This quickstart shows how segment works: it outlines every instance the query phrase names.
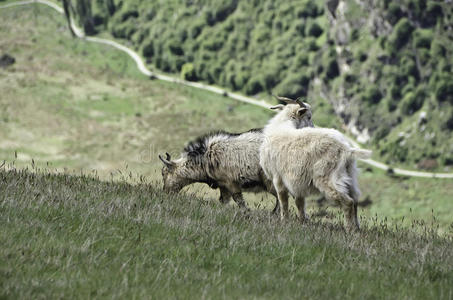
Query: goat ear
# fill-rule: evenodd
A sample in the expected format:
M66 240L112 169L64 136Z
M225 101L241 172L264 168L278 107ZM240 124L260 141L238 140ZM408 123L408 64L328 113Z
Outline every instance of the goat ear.
M159 154L158 156L159 158L164 164L166 166L169 168L176 166L174 165L176 164L172 161L170 161L170 160L163 157ZM166 153L168 158L170 158L169 154L167 153Z
M300 117L301 116L308 111L308 108L304 107L302 107L303 108L299 108L297 111L297 113Z
M270 107L270 109L275 110L282 110L285 106L283 104L280 104Z

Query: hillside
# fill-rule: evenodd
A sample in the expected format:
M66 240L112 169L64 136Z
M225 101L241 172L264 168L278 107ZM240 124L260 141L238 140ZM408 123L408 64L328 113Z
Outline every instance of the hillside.
M295 220L281 223L261 209L246 215L234 207L225 206L188 195L168 196L152 185L103 182L92 176L53 175L43 170L33 174L26 171L0 170L0 251L0 298L7 298L161 298L208 298L225 299L246 298L287 299L318 298L341 299L348 298L449 299L453 291L453 241L437 237L428 228L418 225L414 229L423 233L399 229L390 229L386 222L376 223L371 220L363 220L361 233L348 234L337 224L344 219L335 217L330 224L313 223L302 225Z
M31 5L0 10L1 54L7 53L15 57L15 63L0 70L0 159L19 168L35 166L56 169L62 172L76 173L85 172L98 175L103 180L130 181L129 173L139 174L155 185L161 184L161 164L156 155L168 151L174 156L178 155L187 141L210 130L222 129L236 132L262 126L271 115L264 109L236 102L221 96L191 88L153 80L139 74L133 61L121 52L109 47L71 38L62 15L42 5ZM359 215L381 219L387 218L393 225L410 227L416 222L423 222L432 226L440 226L439 233L451 235L453 204L453 180L444 179L395 177L360 164L362 171L359 179L363 196L361 200L369 205L360 208ZM336 208L327 208L314 197L307 202L308 213L328 219L329 215L339 212ZM266 194L246 194L245 198L251 208L272 208L274 198ZM217 201L218 191L212 190L203 185L193 185L184 190L209 200ZM327 106L315 108L314 123L327 125L333 119L324 110Z
M293 97L305 96L317 107L329 106L325 111L337 116L360 141L369 143L386 162L421 168L435 169L439 166L453 165L453 101L452 64L453 58L452 41L452 4L444 1L400 0L376 2L352 0L322 2L302 0L278 3L270 0L257 1L217 0L193 1L175 1L105 0L92 2L73 0L77 15L89 34L111 34L114 38L127 40L148 59L149 64L157 70L179 74L189 80L200 80L252 95L268 97L270 92Z

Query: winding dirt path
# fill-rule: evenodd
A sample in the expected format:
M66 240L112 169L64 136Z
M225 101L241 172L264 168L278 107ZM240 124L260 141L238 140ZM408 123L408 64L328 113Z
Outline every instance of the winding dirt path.
M221 88L197 82L190 82L166 75L162 74L158 74L149 70L146 66L143 60L138 53L131 49L114 41L96 37L85 36L83 32L75 23L73 19L71 19L71 26L77 37L86 40L86 41L104 44L114 47L128 54L135 62L141 73L149 77L153 77L160 80L171 82L205 90L215 93L227 96L235 100L258 106L265 108L268 108L272 105L262 100L258 100L235 93L229 92ZM363 162L377 168L384 170L392 169L395 174L414 177L431 178L453 178L453 173L437 173L414 171L403 169L393 168L383 163L370 159L363 160ZM53 2L44 0L28 0L24 1L17 1L0 6L0 9L22 5L35 4L37 3L46 5L52 8L61 14L64 14L63 8ZM359 144L350 138L348 138L355 147L361 148Z

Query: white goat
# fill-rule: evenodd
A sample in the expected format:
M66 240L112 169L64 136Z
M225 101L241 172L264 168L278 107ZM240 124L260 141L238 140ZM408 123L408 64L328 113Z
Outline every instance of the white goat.
M288 191L295 199L299 218L305 221L305 197L316 192L321 192L329 200L338 202L344 211L348 229L359 228L357 216L357 204L360 193L357 180L356 158L367 158L371 155L371 151L351 147L343 135L334 129L320 128L308 128L297 129L294 125L293 118L287 113L294 104L285 106L279 105L272 108L281 110L275 117L270 120L264 129L264 140L260 149L260 164L266 175L273 182L280 203L282 220L288 217ZM286 98L287 102L292 101L297 103L300 107L298 112L301 116L307 113L311 114L310 106L300 101Z

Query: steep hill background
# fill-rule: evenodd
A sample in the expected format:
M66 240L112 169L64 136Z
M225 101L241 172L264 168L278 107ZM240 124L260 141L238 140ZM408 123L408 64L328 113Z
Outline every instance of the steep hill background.
M180 73L185 79L211 83L251 95L268 96L271 92L291 97L306 96L315 106L326 106L325 99L333 107L332 111L361 142L370 143L387 162L432 169L453 164L453 95L452 64L453 58L452 3L444 1L411 0L391 1L370 1L348 0L311 1L303 0L279 3L271 0L253 1L223 0L165 1L117 0L99 0L95 1L73 0L72 5L87 34L109 33L116 38L127 40L146 57L150 65L163 72Z

